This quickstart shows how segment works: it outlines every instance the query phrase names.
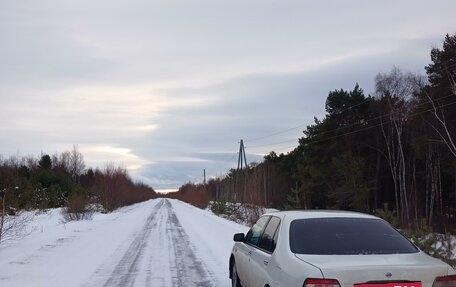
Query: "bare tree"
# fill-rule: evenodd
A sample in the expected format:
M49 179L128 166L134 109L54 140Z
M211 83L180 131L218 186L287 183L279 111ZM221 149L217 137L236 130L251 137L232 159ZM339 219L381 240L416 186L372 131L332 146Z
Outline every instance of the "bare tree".
M57 167L69 173L70 173L70 161L71 153L68 151L66 151L58 155L58 159L57 161L53 161L55 165L55 167Z
M85 165L82 153L79 152L77 146L73 144L73 149L70 154L69 163L69 171L72 177L76 180L83 172L85 168Z
M54 167L61 169L70 174L73 179L77 180L79 176L83 173L85 169L85 165L83 155L79 151L77 146L73 145L72 151L65 151L59 155L57 154L53 155L53 160Z
M456 158L456 147L455 140L452 135L449 128L445 114L445 107L450 104L440 104L435 101L427 92L426 97L432 106L431 112L438 123L434 123L423 118L426 122L438 135L442 141L447 147L452 155ZM451 83L452 87L453 96L456 96L456 85L453 80Z
M6 189L2 189L4 190L0 190L0 197L2 201L2 207L0 223L0 241L1 243L4 228L5 222L6 211L5 209L6 193Z
M25 236L29 233L27 229L27 225L31 220L33 216L31 213L24 212L20 212L15 215L8 215L7 212L6 199L8 188L3 188L5 189L0 190L0 197L2 202L0 220L0 243L10 240L19 239Z
M403 136L404 127L414 106L413 95L419 91L424 85L424 77L410 73L405 73L395 67L387 74L378 74L375 79L376 85L376 96L385 102L388 113L388 118L386 121L382 118L381 126L382 134L386 144L386 151L385 155L389 165L395 189L396 211L402 222L406 222L410 223L409 211L408 194L406 185L407 181L406 164L404 149L404 134Z

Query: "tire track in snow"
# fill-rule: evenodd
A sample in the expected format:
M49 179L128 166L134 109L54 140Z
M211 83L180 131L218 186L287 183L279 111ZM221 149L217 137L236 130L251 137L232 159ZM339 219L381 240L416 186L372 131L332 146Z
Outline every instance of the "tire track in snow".
M123 255L114 256L95 272L90 283L84 286L105 286L143 286L178 287L191 286L214 287L214 277L195 253L194 248L179 221L170 202L166 199L163 199L154 206L143 227L139 232L134 234L134 238L127 248L118 247L118 252L123 252ZM113 259L116 263L112 264Z
M198 259L192 247L188 236L185 232L174 212L171 204L167 199L165 205L169 212L167 223L167 231L168 241L174 242L173 247L174 256L176 260L175 265L177 276L173 278L173 286L183 287L184 286L193 286L212 287L214 282L212 274L207 270L202 261Z
M151 241L152 247L147 256L146 257L148 260L147 264L148 272L143 286L172 286L172 279L170 275L171 266L175 264L175 261L170 251L173 243L166 240L164 232L165 232L165 225L168 213L166 209L163 208L156 214L158 223L156 227L157 231L151 234Z
M134 286L135 279L138 269L138 265L141 256L146 246L152 230L156 227L157 223L155 217L156 213L163 205L163 199L161 202L154 206L151 213L148 217L144 226L140 232L136 236L133 241L128 248L122 258L116 266L110 277L103 286L105 287L118 286Z

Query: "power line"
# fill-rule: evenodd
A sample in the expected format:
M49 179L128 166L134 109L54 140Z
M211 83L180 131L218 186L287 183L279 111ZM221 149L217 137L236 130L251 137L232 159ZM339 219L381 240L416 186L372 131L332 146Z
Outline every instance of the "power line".
M329 140L344 136L354 134L363 131L371 129L382 125L386 123L390 123L394 120L390 120L384 123L379 123L369 127L365 127L360 129L349 132L343 134L330 137L323 139L316 140L308 142L308 144L312 144L315 143ZM434 110L432 107L431 109L430 109L423 111L414 113L409 116L412 117L413 117L421 115ZM449 106L456 104L456 101L452 102L445 105L440 106L440 108L446 107Z
M380 126L386 123L390 123L394 121L392 119L384 123L383 122L369 127L366 127L353 131L331 137L325 139L317 140L309 142L310 143L315 143L332 139L352 134L370 129ZM409 117L413 117L429 112L435 110L432 108L429 109L424 111L414 113L409 116ZM440 106L440 108L447 107L445 106L450 106L456 104L456 101Z
M271 146L278 145L286 143L295 142L298 140L296 139L291 139L293 140L288 140L279 142L264 144L257 145L251 146L246 146L246 148L254 148L258 147Z
M360 123L354 123L352 124L336 128L331 130L325 131L320 132L319 135L330 133L341 130L346 129L357 125ZM385 113L387 114L380 115L370 119L367 119L366 122L369 122L377 120L382 118L391 116L391 113ZM432 102L431 100L427 100L426 102L423 102L419 104L414 108L417 108L426 105ZM434 101L438 101L455 95L451 94L450 94L434 100Z
M246 142L252 142L260 140L284 133L303 127L313 124L313 122L309 122L311 123L303 123L296 126L268 134L267 135L254 138L250 139L247 139ZM352 106L348 107L337 113L338 114L340 114L344 112L352 109L363 104L368 101L372 99L373 99L373 97L369 97L365 100ZM434 73L438 73L442 71L447 70L452 67L456 66L456 63L450 65L440 69L436 71L434 71Z
M322 135L327 134L346 129L359 125L359 123L354 123L352 124L324 131L322 131L316 134L317 135ZM252 146L247 145L246 147L249 148L253 148L260 147L277 145L292 142L297 140L295 139L291 140L290 140L272 143L256 145ZM392 113L385 113L387 114L380 115L373 118L369 119L366 120L367 123L370 122L386 117L390 117ZM431 103L431 99L421 103L416 106L416 108L426 105L430 103ZM448 94L450 95L443 96L439 98L434 100L434 101L438 101L446 98L454 96L453 94Z
M390 119L389 121L384 122L370 126L366 126L359 129L338 135L333 136L322 139L315 140L307 142L306 144L311 144L325 141L353 134L371 129L387 123L390 123L394 120ZM315 123L312 122L298 125L294 127L272 133L267 135L254 138L249 140L249 142L253 142L281 134L306 126L310 125ZM357 125L360 123L354 123L347 126L339 127L335 129L325 131L315 134L315 136L322 135L349 128ZM252 146L247 146L244 148L254 148L268 146L278 145L286 143L295 142L296 139L278 142ZM365 100L352 106L346 108L336 114L337 115L361 105L375 98L370 96ZM386 114L382 115L366 120L366 124L373 121L384 117L391 116L391 112ZM428 112L433 111L433 108L427 110L411 114L409 117L414 117ZM438 73L444 70L447 70L452 67L456 65L456 63L436 71L433 73ZM431 100L424 102L419 104L415 107L419 107L431 103ZM450 106L456 104L456 101L440 106L439 108ZM433 100L438 101L452 96L454 95L452 94L446 96ZM231 157L230 161L234 160L237 155L240 156L240 153L236 153ZM292 146L285 147L282 149L289 149L298 147L294 145Z
M300 124L300 125L280 131L270 134L263 136L248 140L250 142L258 141L259 140L270 137L281 134L294 130L298 128L304 127L305 126L309 124Z
M392 119L385 122L383 122L370 126L368 126L352 131L338 135L333 136L322 139L312 140L305 143L307 144L312 144L320 142L322 142L349 135L364 131L380 126L384 124L390 123L393 121ZM408 116L410 117L414 117L434 110L435 109L431 108L424 111L417 112L410 115ZM456 104L456 101L453 102L442 105L438 108L441 108L449 106ZM320 135L317 132L316 136Z
M288 128L284 130L278 131L264 136L256 137L258 138L249 139L246 141L251 142L252 142L267 138L277 135L285 133L296 129L299 128L313 124L313 122L307 122L309 123L304 123L296 126L294 127ZM363 101L361 102L346 108L337 113L338 114L340 114L344 112L354 108L363 104L372 99L370 96Z

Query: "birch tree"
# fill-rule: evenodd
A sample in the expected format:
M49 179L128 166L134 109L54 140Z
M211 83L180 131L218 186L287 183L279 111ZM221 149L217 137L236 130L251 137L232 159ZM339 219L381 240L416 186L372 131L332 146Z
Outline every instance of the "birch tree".
M425 68L428 76L429 84L424 91L424 101L429 102L428 110L432 115L431 119L428 117L423 117L428 124L436 133L440 139L449 150L452 155L456 158L456 131L455 124L456 118L455 114L456 110L455 106L456 102L456 35L450 36L447 34L444 40L443 49L434 48L431 52L431 57L432 63Z
M381 122L380 126L386 149L385 156L389 166L394 184L396 207L396 211L402 222L410 222L410 212L408 200L409 196L407 189L406 142L405 144L404 128L410 116L410 112L414 107L413 96L423 88L424 84L424 80L421 76L408 72L404 72L395 67L387 74L378 74L375 79L376 89L376 95L379 100L384 103L386 114L380 117Z

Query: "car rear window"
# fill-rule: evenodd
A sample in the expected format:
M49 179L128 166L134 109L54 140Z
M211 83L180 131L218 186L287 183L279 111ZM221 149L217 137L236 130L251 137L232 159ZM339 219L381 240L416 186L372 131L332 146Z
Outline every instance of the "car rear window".
M290 227L290 247L292 252L300 254L329 255L373 254L384 254L415 253L419 250L400 233L385 221L379 219L357 218L317 218L315 219L301 219L292 221Z

